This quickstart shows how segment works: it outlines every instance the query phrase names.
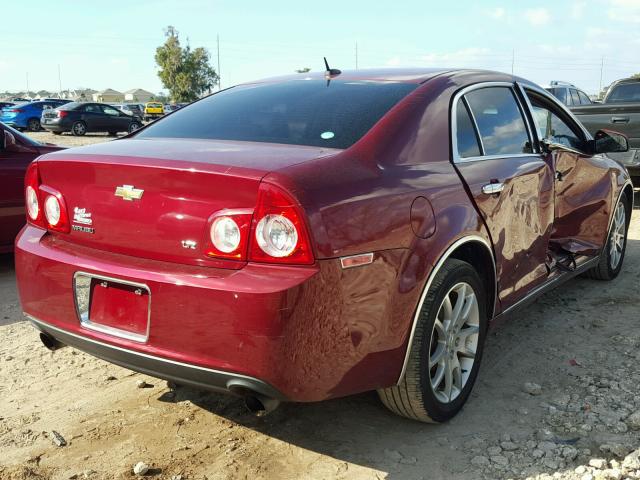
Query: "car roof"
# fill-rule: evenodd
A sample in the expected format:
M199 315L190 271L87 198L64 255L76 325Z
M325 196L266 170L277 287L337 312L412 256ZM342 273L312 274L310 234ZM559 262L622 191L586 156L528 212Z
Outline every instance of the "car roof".
M342 70L340 74L331 76L331 81L380 81L410 83L422 83L429 79L446 72L449 72L455 69L431 68L379 68L376 69ZM244 84L285 82L290 80L311 79L326 79L325 71L318 71L265 78L260 80L247 82Z

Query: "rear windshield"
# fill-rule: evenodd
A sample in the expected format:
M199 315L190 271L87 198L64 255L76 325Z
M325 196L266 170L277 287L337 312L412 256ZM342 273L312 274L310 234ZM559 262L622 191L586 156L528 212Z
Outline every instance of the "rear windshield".
M348 82L301 79L287 82L246 85L232 88L210 96L179 110L149 126L137 134L136 138L191 138L247 141L316 146L334 148L347 148L360 139L388 110L415 88L417 84L365 81L352 81Z
M640 102L640 81L637 83L633 83L621 84L614 87L609 95L606 100L607 103L637 102Z

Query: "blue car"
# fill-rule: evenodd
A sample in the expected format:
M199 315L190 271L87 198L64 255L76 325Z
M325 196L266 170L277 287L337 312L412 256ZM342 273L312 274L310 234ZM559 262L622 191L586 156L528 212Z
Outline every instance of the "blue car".
M20 130L38 131L41 129L40 120L43 110L50 109L54 109L64 104L69 102L69 100L49 100L45 101L38 101L14 105L2 108L0 115L0 122Z

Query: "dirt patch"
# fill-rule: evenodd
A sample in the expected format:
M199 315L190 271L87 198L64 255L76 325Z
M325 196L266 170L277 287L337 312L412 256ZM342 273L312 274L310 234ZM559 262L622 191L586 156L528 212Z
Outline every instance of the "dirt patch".
M73 147L105 142L122 136L124 135L115 136L111 136L106 133L88 133L83 136L74 136L69 133L64 133L60 135L55 135L49 132L42 131L40 132L23 132L38 142L51 143L66 147Z
M640 211L635 210L624 268L618 279L608 283L579 278L548 294L490 334L476 389L462 413L446 425L426 425L396 417L384 409L374 393L313 404L287 404L262 419L250 414L239 399L188 389L169 390L164 382L119 368L68 348L52 353L40 346L35 331L23 321L0 328L0 479L133 478L132 467L141 460L150 466L147 478L222 479L312 479L321 478L377 479L618 478L640 478L640 371L636 368L640 359ZM13 282L11 264L4 258L0 264L0 306L17 305L14 288L4 288ZM20 320L17 306L0 311L12 321ZM64 438L67 446L56 446L53 430ZM145 380L153 388L136 388L139 379ZM525 387L525 382L535 383L541 388Z

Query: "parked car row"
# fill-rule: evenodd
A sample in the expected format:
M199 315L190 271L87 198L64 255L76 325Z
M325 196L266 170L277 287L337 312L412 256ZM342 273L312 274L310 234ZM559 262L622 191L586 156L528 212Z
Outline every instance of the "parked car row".
M0 122L12 127L20 130L39 131L41 128L41 118L44 111L56 108L70 102L69 100L60 100L52 99L49 100L15 104L3 107L0 112Z
M635 186L640 187L640 78L625 78L611 84L601 102L592 102L585 94L573 85L563 82L553 82L547 89L569 107L589 132L593 134L602 129L612 129L627 135L630 149L626 152L612 153L611 156L625 165L631 176Z
M366 71L311 73L303 83L297 75L237 86L198 101L116 141L49 153L29 165L25 180L27 223L15 242L15 267L21 306L50 350L68 345L129 368L182 384L245 396L250 409L271 410L281 401L317 401L374 390L392 412L419 421L442 422L454 416L468 400L480 366L488 325L528 305L537 296L584 272L599 280L612 280L622 269L634 195L626 169L606 155L629 149L625 135L602 129L591 135L565 106L546 90L513 75L473 70L395 69ZM94 105L106 116L108 105L73 103L43 116L71 129L82 122L85 131ZM111 114L130 127L135 116Z

